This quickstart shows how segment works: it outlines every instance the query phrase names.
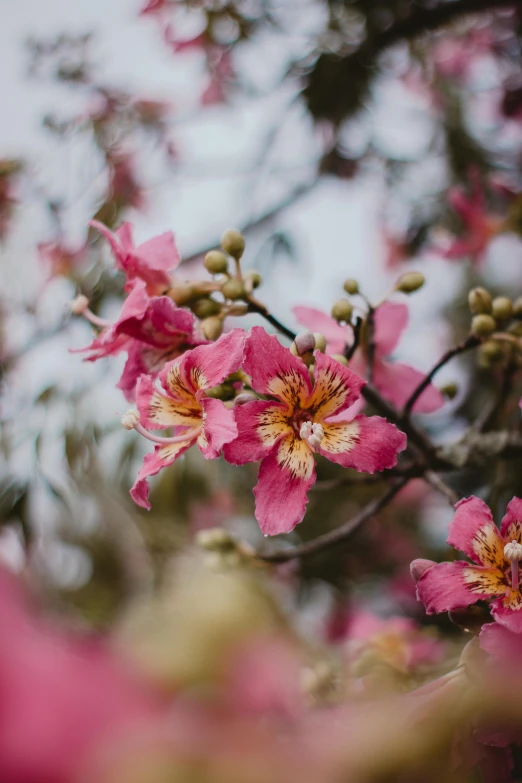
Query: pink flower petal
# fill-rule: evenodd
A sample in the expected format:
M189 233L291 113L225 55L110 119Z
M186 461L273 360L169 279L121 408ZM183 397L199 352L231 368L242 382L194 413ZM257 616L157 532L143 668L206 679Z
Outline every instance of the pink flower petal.
M314 420L321 420L344 411L355 403L360 397L360 391L367 382L336 360L318 351L315 351L314 376L313 392L306 404L306 408L314 408Z
M417 583L417 597L424 603L427 614L446 612L454 609L466 607L482 599L497 595L504 590L503 574L495 570L470 565L463 561L438 563L427 570L420 578Z
M169 466L195 442L192 440L186 442L164 445L159 445L155 447L154 451L145 455L142 467L138 473L136 480L130 491L130 495L136 504L150 511L151 505L148 499L149 489L147 478L156 474L163 468Z
M267 456L281 437L291 432L291 426L287 423L288 411L286 405L271 401L254 401L249 403L234 407L234 413L238 431L238 435L236 439L225 446L224 453L225 458L229 463L239 465L251 462L255 462Z
M224 403L220 400L209 398L202 395L197 397L203 409L203 431L198 439L198 445L205 458L217 458L220 454L224 445L229 443L237 437L237 427L232 410L225 407Z
M256 518L264 535L276 535L290 532L303 519L307 502L307 492L316 480L313 456L306 443L300 440L289 437L281 441L271 454L262 461L260 468L258 482L254 490L256 502Z
M504 567L505 561L503 553L504 543L495 524L489 507L479 498L473 496L460 501L455 505L456 512L449 529L448 543L456 549L462 551L474 562L485 566L496 567Z
M192 394L177 399L170 395L163 392L156 387L153 376L143 376L139 378L136 390L136 400L142 426L150 430L172 427L186 427L193 428L202 424L202 412L200 404Z
M506 513L502 520L500 528L500 533L505 542L516 540L518 543L522 543L522 499L515 497L507 505Z
M306 327L312 331L322 333L326 339L329 353L336 354L342 354L347 343L351 344L353 340L351 333L347 327L340 326L338 322L331 317L319 310L314 308L302 306L297 306L292 309L298 323Z
M289 405L297 403L302 405L308 398L311 392L311 383L308 370L300 358L293 356L288 349L283 347L275 336L267 334L263 327L253 327L248 334L245 344L245 353L243 368L252 378L252 386L257 392L275 397Z
M406 447L406 436L394 426L381 417L358 416L350 422L323 423L324 436L320 448L320 453L331 461L341 465L346 468L353 468L359 471L372 473L376 471L393 467L397 462L397 454Z
M194 394L198 391L208 389L221 383L228 376L239 369L242 361L245 339L245 332L241 329L234 329L223 335L214 343L198 346L184 354L177 365L181 377L184 381L185 389L191 389ZM174 363L168 363L158 377L165 389L169 389L169 375L170 369Z
M518 600L517 605L520 604L516 610L504 605L504 599L500 598L492 603L491 608L492 615L499 624L516 634L522 634L522 601L520 597L520 592L518 592Z
M374 364L374 383L381 393L383 397L391 402L399 409L403 407L412 393L425 377L423 373L405 364L384 361L377 358ZM440 408L444 403L444 397L431 383L416 402L413 410L417 413L430 413Z
M482 628L479 636L481 648L494 657L500 660L504 660L519 664L522 659L522 633L515 633L499 623L495 622L486 624Z
M374 319L374 340L376 347L376 353L378 356L385 357L392 353L396 347L404 330L407 326L409 318L408 309L406 305L397 303L385 302L376 309Z

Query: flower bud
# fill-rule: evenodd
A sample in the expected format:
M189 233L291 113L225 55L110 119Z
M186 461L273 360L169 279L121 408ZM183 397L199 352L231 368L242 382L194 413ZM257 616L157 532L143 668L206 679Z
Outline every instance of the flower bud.
M252 401L255 401L259 399L255 393L249 391L245 391L236 396L234 400L234 405L242 405Z
M224 401L230 400L234 398L235 391L232 384L228 382L224 382L208 389L207 389L205 393L207 397Z
M522 318L522 297L520 297L515 300L513 307L513 316L517 318Z
M312 352L315 348L315 337L313 333L309 330L302 330L296 337L293 344L295 347L298 356L302 356L308 352Z
M359 286L358 282L354 279L347 279L344 283L343 287L346 293L350 295L354 295L359 293Z
M204 297L197 300L191 305L191 310L198 318L202 319L219 314L221 310L221 305L217 302L209 297Z
M246 284L251 290L258 288L263 282L262 277L258 271L252 270L246 274L244 279Z
M473 314L487 314L491 313L492 303L492 299L490 293L485 288L477 287L469 291L468 296L468 303L470 310Z
M221 552L228 551L235 549L236 545L234 540L228 531L222 528L216 527L199 531L195 537L196 544L202 548L211 551L217 551Z
M74 315L82 315L89 306L89 299L83 295L79 295L72 301L70 305L71 311Z
M197 298L197 293L194 288L194 286L188 283L179 283L169 289L166 293L178 306L183 306L196 298Z
M487 360L494 361L500 358L504 355L501 343L498 341L492 340L488 340L481 345L480 349L481 353Z
M493 299L492 306L492 314L495 319L503 321L511 319L513 312L513 302L507 297L500 296Z
M344 355L340 354L334 354L330 357L341 364L345 366L348 366L348 361Z
M332 317L337 321L340 322L342 321L349 322L351 318L353 310L352 304L345 298L340 298L333 306L331 312Z
M458 392L458 388L457 384L453 383L449 383L440 388L440 390L443 395L448 399L453 400L456 396Z
M471 332L476 335L481 336L487 336L495 331L496 327L496 323L492 316L485 314L475 315L472 320L471 325Z
M221 241L221 246L224 251L234 258L238 260L242 257L245 247L245 240L242 234L238 230L228 229L223 235Z
M320 333L314 333L315 343L315 349L323 353L325 352L327 347L327 343L326 339L324 335Z
M243 298L246 294L243 282L234 278L231 278L225 282L221 288L221 290L225 298L231 300L237 300Z
M415 292L423 286L425 282L424 275L418 272L412 271L404 274L398 279L395 285L395 290L408 294Z
M510 325L507 330L508 333L518 337L522 337L522 323L518 322Z
M223 319L218 316L212 316L202 321L200 325L201 330L205 338L209 340L217 340L221 335L223 331Z
M204 265L208 272L212 274L223 274L227 272L228 266L228 260L223 252L216 250L212 250L206 254L204 261Z
M410 565L410 573L413 580L416 584L426 571L428 571L436 562L426 559L415 559Z

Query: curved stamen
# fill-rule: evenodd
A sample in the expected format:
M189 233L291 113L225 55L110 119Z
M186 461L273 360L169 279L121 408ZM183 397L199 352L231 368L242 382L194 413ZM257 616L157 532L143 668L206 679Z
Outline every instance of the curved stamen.
M522 545L515 540L510 541L512 542L506 544L504 548L504 555L507 560L511 562L511 585L513 590L517 590L519 587L519 561L522 560Z
M301 439L306 441L312 450L317 450L319 447L321 442L324 437L324 430L321 424L306 421L301 425L300 434Z
M152 442L162 445L181 443L196 440L202 430L202 424L180 435L169 437L158 436L150 433L139 423L139 413L135 410L129 410L122 418L122 425L129 430L134 429L144 437Z
M101 318L93 313L88 307L89 301L87 297L83 295L79 295L71 304L71 310L74 315L82 315L92 324L100 328L106 328L113 325L111 321Z

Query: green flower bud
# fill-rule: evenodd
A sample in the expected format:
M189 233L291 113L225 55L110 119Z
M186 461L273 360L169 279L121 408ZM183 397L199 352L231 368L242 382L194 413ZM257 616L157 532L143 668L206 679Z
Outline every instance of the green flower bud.
M252 270L245 275L245 283L249 285L252 290L257 288L261 285L263 281L261 276L259 272Z
M324 335L320 333L314 333L315 341L315 349L319 351L324 353L326 351L327 343L326 339Z
M518 337L522 337L522 323L518 322L518 323L511 324L507 330L508 333Z
M242 257L245 247L245 240L242 234L238 230L228 229L223 235L221 241L221 246L224 251L234 258L238 260Z
M330 357L335 360L341 364L345 366L348 366L348 361L344 355L340 354L335 354Z
M206 395L211 398L216 399L223 401L227 401L233 399L235 394L234 388L232 384L228 382L224 382L205 391Z
M196 535L195 540L197 545L204 549L221 552L233 550L236 548L236 544L229 532L222 528L217 527L199 531Z
M170 288L166 293L178 306L184 306L198 297L198 293L192 284L186 283L180 283Z
M349 322L351 318L353 310L352 304L345 298L340 298L333 306L331 312L332 317L337 321L340 322L342 321Z
M195 302L191 304L191 309L198 318L202 319L219 314L221 310L221 305L214 300L208 297L204 297L195 301Z
M415 292L423 286L425 282L424 275L415 271L404 273L395 284L395 290L408 294Z
M241 299L245 297L246 293L243 282L235 278L231 278L222 285L221 290L225 298L229 300L236 300Z
M493 299L492 306L492 314L495 319L503 321L508 320L512 317L513 311L513 304L510 298L502 296L500 296Z
M458 392L458 388L457 384L453 383L449 383L444 385L440 390L443 395L448 399L453 400L456 396Z
M353 279L347 279L344 283L343 287L346 293L350 295L354 295L359 293L359 285L357 281Z
M490 293L485 288L477 287L469 291L468 298L468 303L470 310L473 314L487 314L491 313L492 303L492 299Z
M513 308L513 316L516 318L522 318L522 297L518 297L514 303Z
M212 316L202 321L200 325L201 330L205 338L209 340L217 340L221 335L223 331L223 319L218 316Z
M472 320L471 325L471 332L479 336L487 336L496 330L496 323L492 316L485 314L475 315Z
M495 361L503 357L504 353L503 352L502 344L498 341L492 340L488 340L480 346L480 350L484 358L490 361Z
M204 265L208 272L212 274L223 274L227 272L228 266L228 260L223 252L216 250L212 250L206 254L204 261Z

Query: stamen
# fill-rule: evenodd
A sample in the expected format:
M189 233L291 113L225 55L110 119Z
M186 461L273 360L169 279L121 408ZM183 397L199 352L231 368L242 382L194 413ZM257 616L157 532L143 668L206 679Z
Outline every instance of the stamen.
M300 432L300 437L307 442L313 451L318 449L324 437L324 430L321 424L306 421L301 425Z
M517 590L519 587L519 561L522 560L522 545L515 540L513 540L504 546L504 555L507 560L511 562L511 585L513 590Z
M100 328L106 328L112 326L112 322L106 319L103 319L93 313L88 307L89 301L87 297L83 295L80 295L75 298L71 304L71 312L76 315L82 315L92 324Z
M139 414L137 410L129 410L122 418L122 425L129 430L134 429L144 437L152 442L163 445L181 443L196 440L202 429L202 425L194 428L180 435L169 437L158 436L148 432L139 422Z

